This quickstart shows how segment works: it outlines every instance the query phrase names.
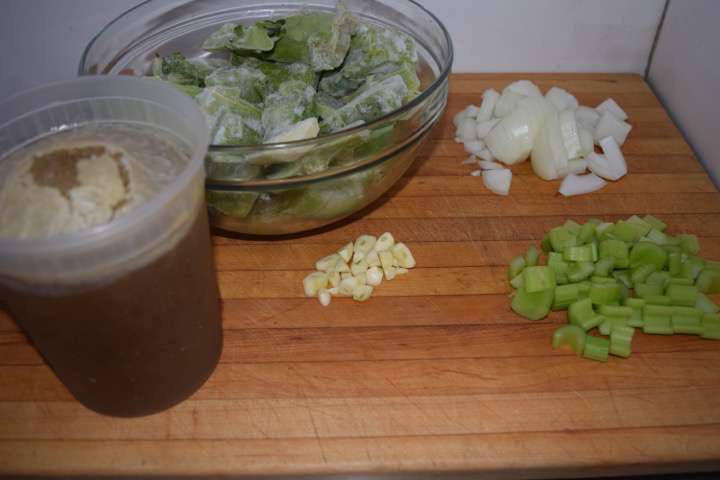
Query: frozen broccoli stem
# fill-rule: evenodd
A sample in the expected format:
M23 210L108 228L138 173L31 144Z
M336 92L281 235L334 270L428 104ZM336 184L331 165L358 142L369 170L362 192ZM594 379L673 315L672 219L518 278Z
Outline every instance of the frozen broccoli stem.
M413 75L408 75L408 87L410 92L414 92L413 85L417 77L415 73L415 66L418 61L414 39L401 32L374 25L360 24L354 32L347 57L341 69L326 76L321 80L320 90L338 98L346 96L362 86L370 75L385 75L403 69L411 71ZM419 87L418 80L415 89Z
M263 20L251 25L241 25L230 23L224 25L210 36L203 44L203 48L210 51L226 50L237 51L243 51L266 52L272 50L282 28L283 20L275 21Z
M253 57L242 56L234 54L231 58L232 64L239 67L243 67L262 72L266 77L268 83L267 87L273 91L278 89L280 85L290 80L298 80L310 86L316 87L317 79L317 75L308 65L301 63L292 63L288 64L272 62L263 60Z
M342 130L350 124L361 120L368 123L389 113L403 106L403 100L408 94L408 89L401 75L394 75L376 83L368 84L359 91L344 105L340 109L336 110L323 119L324 125L324 131L332 132Z
M213 137L213 143L224 142L220 144L252 144L261 142L263 131L261 120L262 113L259 108L242 98L242 90L233 87L213 86L204 89L196 98L206 112Z
M225 67L215 70L204 79L207 86L219 86L232 87L239 90L239 95L244 99L252 103L259 104L270 91L269 82L266 75L258 69L252 68L245 66L240 66L236 67Z
M265 140L267 141L286 131L293 125L310 115L315 95L314 88L298 80L292 80L282 83L277 91L271 94L266 98L265 107L262 113L262 122L265 132Z
M152 63L152 72L154 76L163 80L179 85L185 85L201 87L205 85L205 77L211 73L211 68L197 62L192 62L180 53L174 53L166 57L156 56Z
M280 37L268 59L284 63L294 63L298 62L308 64L315 71L333 70L342 64L350 47L351 37L355 24L354 18L344 7L339 6L335 14L320 12L309 12L285 18L285 22Z
M231 179L240 181L258 178L262 172L262 167L250 164L246 161L244 156L240 155L223 153L211 153L206 156L205 166L207 177L217 179Z

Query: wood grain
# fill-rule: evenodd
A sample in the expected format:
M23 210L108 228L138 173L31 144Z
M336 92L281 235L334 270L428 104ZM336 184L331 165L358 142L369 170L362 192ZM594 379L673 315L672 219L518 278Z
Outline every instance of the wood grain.
M222 296L225 343L220 365L204 387L189 400L165 412L140 419L112 419L88 411L73 399L8 315L0 312L0 474L52 475L216 475L453 472L468 472L472 478L552 478L719 469L720 457L720 343L695 338L636 335L631 359L611 358L607 364L591 362L549 347L551 332L567 318L560 311L539 322L527 322L510 312L505 267L510 259L540 239L545 231L570 217L581 222L597 216L611 222L635 213L654 213L668 222L672 233L698 233L705 257L720 260L720 196L667 114L640 76L607 74L529 74L543 90L555 84L574 92L582 104L595 105L611 95L627 110L634 128L624 149L631 174L592 195L568 199L556 195L558 183L534 178L528 163L515 167L511 196L504 198L489 194L461 161L468 155L453 139L452 115L470 103L478 103L484 88L500 88L525 74L461 74L451 79L448 109L410 171L375 205L332 228L304 235L267 239L215 234L213 240ZM362 304L337 297L327 309L304 297L300 282L317 260L360 234L390 232L410 245L420 266L411 273L379 287L371 300Z

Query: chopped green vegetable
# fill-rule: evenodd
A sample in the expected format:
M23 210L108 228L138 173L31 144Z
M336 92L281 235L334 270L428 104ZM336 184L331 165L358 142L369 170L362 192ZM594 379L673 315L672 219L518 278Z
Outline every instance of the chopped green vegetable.
M620 293L621 295L620 285L616 283L611 284L609 283L592 283L589 296L593 304L598 305L618 305L620 300Z
M700 310L707 313L717 313L720 309L716 304L709 299L706 295L699 291L695 307Z
M635 292L639 297L644 298L651 296L660 296L664 293L662 285L652 284L636 284L634 288L635 288Z
M554 288L543 291L529 293L523 288L517 291L511 302L511 307L513 311L529 320L539 320L547 316L550 310L552 304L554 292Z
M674 305L695 306L698 296L698 288L692 286L672 284L667 288L666 295L670 297L671 303Z
M709 293L711 294L720 293L720 271L709 268L704 268L699 274L696 279L696 285L699 291L703 293Z
M650 228L654 228L660 231L664 231L667 227L667 225L663 222L655 217L649 214L643 218L643 220L652 227Z
M586 331L587 331L599 325L603 321L603 317L594 312L590 298L585 298L571 304L568 309L568 314L570 323L578 326Z
M212 71L203 65L191 62L185 56L180 53L175 53L166 57L156 56L152 63L151 69L154 76L172 83L182 85L190 85L200 87L205 86L205 77Z
M569 264L567 271L567 275L570 282L578 282L585 279L590 277L594 271L594 267L592 262L578 262Z
M553 251L562 253L566 247L569 247L577 245L577 236L571 232L564 226L556 227L550 230L548 234Z
M555 330L552 341L552 348L558 348L562 346L568 346L579 356L583 355L586 337L586 331L575 325L565 325Z
M523 271L524 280L523 281L525 290L529 293L532 293L554 289L556 285L554 271L550 268L546 266L527 266Z
M667 260L668 253L657 245L646 241L641 241L634 245L629 256L629 263L631 268L636 268L645 265L654 265L657 271L663 270Z
M672 315L672 328L675 333L686 334L701 335L703 332L702 316L703 312L694 308L684 307L674 307Z
M555 287L554 298L552 307L554 310L561 309L566 309L571 304L578 300L580 295L578 284L570 284L566 285L559 285Z
M619 268L625 268L630 265L629 260L628 246L624 241L613 239L607 239L600 242L599 251L599 258L603 259L609 257L614 259L614 265Z
M597 224L589 221L583 224L578 234L578 239L582 244L586 244L592 242L595 236L595 232Z
M634 328L627 326L616 326L610 333L610 343L609 350L610 354L627 358L631 355L631 345L635 330Z
M631 279L633 284L638 284L645 283L646 279L651 273L655 272L657 268L654 264L645 264L631 270Z
M601 276L609 276L612 272L614 268L615 262L614 257L607 257L602 259L601 259L596 262L594 268L594 274Z
M672 305L672 301L669 296L661 295L648 295L644 297L644 299L648 305Z
M607 362L610 348L610 343L607 339L593 336L587 335L585 339L585 344L583 354L584 357L590 359L603 362Z
M510 263L508 270L508 279L512 279L516 277L521 274L524 269L526 265L526 260L524 256L520 255L513 258Z
M526 253L525 258L526 265L531 266L535 266L538 264L539 256L539 252L537 248L532 244L528 249Z

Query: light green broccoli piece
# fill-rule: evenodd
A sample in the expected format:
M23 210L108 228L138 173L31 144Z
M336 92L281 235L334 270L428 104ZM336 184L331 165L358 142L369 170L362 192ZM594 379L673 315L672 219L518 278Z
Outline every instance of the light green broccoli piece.
M179 85L204 86L205 78L212 70L204 65L189 61L185 56L180 53L174 53L165 57L156 56L152 63L151 69L154 76L163 80Z
M290 80L281 84L277 91L267 96L265 100L265 107L262 113L262 122L266 140L275 137L303 119L311 116L313 102L315 94L315 89L299 80Z
M210 51L226 50L237 51L250 51L263 52L272 50L274 46L282 27L283 21L277 21L263 20L251 25L240 25L232 23L228 23L222 26L203 42L203 48Z
M240 66L236 67L225 67L217 69L207 76L205 80L207 86L221 86L232 87L238 89L242 98L252 103L258 104L262 102L265 96L270 90L269 81L266 75L258 69L252 68L245 66Z
M263 113L259 108L243 98L243 93L239 88L220 86L212 86L205 89L195 98L205 111L207 116L214 144L253 144L260 143L263 133L261 118Z
M267 78L268 95L272 91L277 90L282 83L291 80L297 80L311 86L315 87L317 82L317 75L307 64L299 63L286 64L262 60L254 57L242 56L234 54L230 57L233 65L244 67L262 72Z

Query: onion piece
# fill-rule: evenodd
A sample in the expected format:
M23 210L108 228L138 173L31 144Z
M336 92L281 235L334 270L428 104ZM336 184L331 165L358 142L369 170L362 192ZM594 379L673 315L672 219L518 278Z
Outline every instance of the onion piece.
M587 160L583 159L574 159L569 161L567 166L563 170L558 172L560 177L564 177L571 174L578 175L583 173L587 170L588 166Z
M501 162L510 165L524 161L532 150L535 140L547 117L556 113L550 103L542 97L526 97L519 101L516 109L508 116L502 119L490 132L485 138L485 142L495 158Z
M588 167L590 171L599 176L607 179L612 180L615 176L613 171L609 164L606 156L602 154L592 152L586 156L586 160L588 163Z
M481 140L472 140L464 143L464 147L466 152L473 155L477 155L485 149L485 143Z
M610 112L606 111L602 115L594 131L594 140L599 142L600 139L610 136L614 138L618 145L623 145L628 135L632 128L630 124L618 119Z
M564 89L555 86L546 92L545 98L553 104L558 111L562 111L568 109L576 109L578 106L578 102L575 96L574 96Z
M488 148L484 149L484 150L477 154L477 157L485 161L493 161L494 157Z
M454 115L453 119L453 123L456 128L457 130L466 118L466 109L463 109Z
M483 93L482 98L482 102L479 110L476 116L476 120L479 122L484 122L489 120L492 118L496 103L500 97L500 95L496 90L492 89L488 89Z
M519 80L512 83L505 87L502 93L508 92L512 92L517 93L523 96L537 97L541 97L543 96L539 88L532 82L528 80Z
M495 118L490 120L489 120L478 123L476 127L477 137L483 140L500 120L501 119Z
M538 177L547 180L553 180L559 178L560 174L567 167L568 157L563 142L558 115L554 113L547 118L543 127L537 137L532 149L531 162L533 170Z
M467 159L463 160L462 163L464 165L468 165L477 164L478 162L477 158L473 155L470 155Z
M579 124L584 128L592 132L595 128L600 118L600 114L594 109L586 106L577 106L576 113L576 117Z
M482 170L495 170L506 169L503 165L496 162L484 160L480 160L477 162Z
M471 176L478 177L482 176L483 173L482 170L478 169L479 170L475 170L470 173Z
M484 185L491 191L499 195L508 195L509 193L512 177L512 173L510 169L500 169L496 170L485 170L482 175Z
M585 175L578 175L570 174L565 177L559 189L559 193L566 197L590 193L598 190L604 187L606 183L602 178L592 173Z
M609 136L600 140L600 146L603 151L612 170L616 177L609 180L616 180L626 175L627 173L627 164L621 151L617 143L613 137Z
M611 98L608 98L596 107L596 111L601 114L606 112L610 113L620 120L625 120L629 117L624 110Z
M503 118L509 115L515 109L517 104L524 96L515 92L505 91L496 102L494 113L494 117Z
M568 159L573 159L581 156L582 149L575 114L573 110L565 110L559 113L559 124L564 146L567 153Z
M462 143L464 143L472 141L477 140L476 124L473 118L466 117L461 124L457 131L457 138L459 138Z
M579 128L579 135L580 139L581 149L582 156L586 156L590 153L594 152L594 141L593 136L591 132L583 128Z

